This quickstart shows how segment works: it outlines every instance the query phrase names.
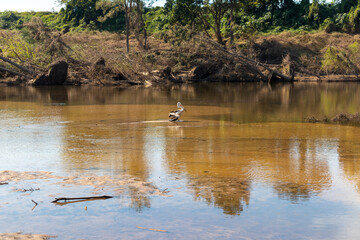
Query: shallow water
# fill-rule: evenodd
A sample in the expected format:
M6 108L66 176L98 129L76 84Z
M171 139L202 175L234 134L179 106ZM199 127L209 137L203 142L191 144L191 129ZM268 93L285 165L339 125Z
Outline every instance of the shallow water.
M360 146L359 127L330 124L303 123L303 118L312 115L316 117L331 116L341 112L351 113L360 112L360 84L252 84L207 84L126 89L61 87L45 88L0 88L0 170L27 171L50 171L57 175L78 175L130 176L140 181L151 182L157 189L168 191L173 197L147 195L129 190L108 200L74 203L61 206L50 203L55 195L73 197L93 194L91 187L79 186L61 189L50 180L29 180L0 185L0 233L19 232L55 235L62 239L306 239L357 239L360 235L360 192ZM180 100L187 109L180 122L172 123L167 120L167 113L175 107ZM168 231L160 232L137 228L137 226ZM24 193L13 189L41 189ZM115 193L107 189L102 195ZM32 210L34 203L30 200L40 203Z

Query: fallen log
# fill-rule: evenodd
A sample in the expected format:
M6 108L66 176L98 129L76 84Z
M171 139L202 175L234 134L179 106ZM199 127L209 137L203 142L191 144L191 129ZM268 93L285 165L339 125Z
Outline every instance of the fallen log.
M61 201L67 202L76 201L93 200L102 200L106 199L113 198L113 196L109 196L103 195L105 196L101 196L85 197L69 198L55 198L55 200L51 202L53 203L57 203Z
M8 69L0 65L0 71L4 71L14 75L20 76L24 77L28 79L30 79L32 78L24 74Z
M37 75L36 74L35 72L20 65L14 62L9 59L2 56L0 56L0 59L12 65L25 72L29 73L33 75Z

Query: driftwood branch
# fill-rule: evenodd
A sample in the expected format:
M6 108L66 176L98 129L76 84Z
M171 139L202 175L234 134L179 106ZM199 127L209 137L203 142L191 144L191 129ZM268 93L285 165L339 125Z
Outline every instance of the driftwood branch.
M32 211L37 207L38 203L33 200L30 200L36 205L33 206Z
M0 59L12 65L25 72L32 74L32 75L36 75L36 73L35 72L24 67L14 62L9 59L2 56L0 56ZM15 74L18 75L20 74Z
M77 201L92 200L102 200L106 199L113 198L112 196L108 196L104 195L105 196L101 196L85 197L69 198L55 198L55 200L51 202L53 203L57 203L63 201L64 203L73 201Z
M30 79L30 77L21 73L5 68L1 66L0 67L0 71L4 71L14 75L22 76L28 79Z

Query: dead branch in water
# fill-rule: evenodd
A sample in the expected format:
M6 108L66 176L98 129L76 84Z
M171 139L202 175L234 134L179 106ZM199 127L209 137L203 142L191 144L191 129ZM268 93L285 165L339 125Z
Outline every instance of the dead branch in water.
M84 201L99 200L103 200L111 198L113 198L113 196L109 196L103 195L105 196L100 196L86 197L68 198L55 198L55 200L51 202L54 203L58 203L62 201L64 201L63 204L67 203L71 203Z
M33 206L32 211L37 207L38 203L33 200L30 200L35 204L34 207Z
M9 183L5 182L0 182L0 185L7 185Z

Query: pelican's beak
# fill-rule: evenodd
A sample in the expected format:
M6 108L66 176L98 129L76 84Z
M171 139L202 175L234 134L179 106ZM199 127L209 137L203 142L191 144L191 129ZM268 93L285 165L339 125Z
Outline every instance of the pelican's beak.
M185 109L184 107L184 111L188 111Z

